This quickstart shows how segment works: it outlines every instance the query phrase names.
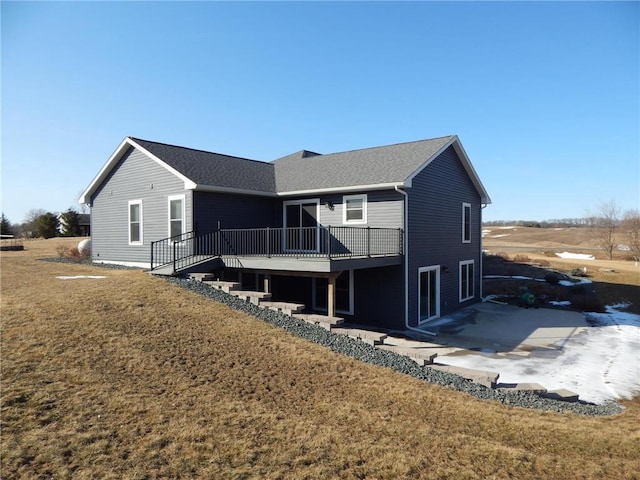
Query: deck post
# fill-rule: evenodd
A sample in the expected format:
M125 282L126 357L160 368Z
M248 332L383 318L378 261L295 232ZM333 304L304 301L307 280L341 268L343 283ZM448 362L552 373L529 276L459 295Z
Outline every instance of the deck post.
M336 276L332 274L328 279L328 285L327 292L328 296L327 303L328 317L335 317L335 294Z
M267 293L271 293L270 289L271 285L271 275L269 274L265 274L264 277L264 292Z

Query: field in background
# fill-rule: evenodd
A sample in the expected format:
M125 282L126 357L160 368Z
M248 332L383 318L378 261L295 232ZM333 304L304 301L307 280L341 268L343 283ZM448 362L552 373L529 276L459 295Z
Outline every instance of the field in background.
M541 278L554 271L570 274L577 270L586 271L586 277L593 282L592 286L601 305L629 304L628 311L640 314L640 267L630 260L628 252L617 250L613 260L609 260L606 254L598 249L591 228L551 228L547 229L527 227L484 227L483 248L487 254L510 260L506 262L496 262L490 258L485 263L484 274L523 275ZM563 252L593 255L596 260L583 260L559 257L555 254Z
M0 454L2 478L337 478L484 478L636 478L640 469L640 399L622 403L627 409L620 415L600 419L526 410L483 401L382 368L357 362L305 341L139 271L45 262L37 257L55 257L58 244L76 245L74 238L25 242L26 252L1 252L2 369ZM105 279L56 280L56 276L101 275Z

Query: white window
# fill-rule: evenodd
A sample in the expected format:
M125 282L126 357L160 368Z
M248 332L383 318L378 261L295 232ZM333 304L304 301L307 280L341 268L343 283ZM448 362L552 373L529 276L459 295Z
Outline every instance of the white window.
M353 270L344 271L336 278L335 293L335 305L336 313L351 315L354 313L354 277ZM313 306L314 310L323 311L327 311L328 291L328 280L325 278L313 278Z
M128 202L128 237L130 245L143 245L142 203L142 200L133 200Z
M169 230L169 236L172 237L185 233L185 195L177 195L168 197L168 208L169 216L168 220Z
M471 243L471 204L467 203L462 203L462 243Z
M351 195L343 197L343 224L367 224L367 197L366 193L361 195Z
M474 260L468 260L460 262L459 274L460 280L460 302L466 301L474 298Z

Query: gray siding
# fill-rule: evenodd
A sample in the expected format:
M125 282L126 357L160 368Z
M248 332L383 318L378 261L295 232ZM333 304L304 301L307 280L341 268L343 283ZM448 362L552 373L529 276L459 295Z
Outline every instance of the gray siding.
M141 263L149 264L150 260L150 242L168 237L169 233L168 218L168 196L185 194L186 223L185 228L187 232L193 228L191 213L192 196L190 191L184 189L184 182L139 151L131 148L111 171L108 177L92 197L91 218L93 260ZM129 245L128 204L130 200L142 200L143 245Z
M404 329L404 284L403 279L404 273L402 265L390 267L358 270L354 270L354 317L349 317L349 321L366 325L385 328Z
M480 300L481 224L481 212L480 197L451 146L414 178L412 188L406 189L409 196L408 254L409 323L414 326L418 324L418 268L426 266L441 265L440 286L440 315L446 315ZM459 261L475 260L474 276L475 298L463 303L459 303ZM471 204L471 243L462 243L462 206L465 202Z
M193 193L194 215L194 224L198 234L204 234L218 230L218 221L222 229L249 228L259 228L281 226L282 220L282 207L279 199L246 195L237 195L197 191Z
M350 195L367 194L367 224L357 224L352 226L357 227L402 228L403 202L402 195L397 192L391 190L389 191L357 192L347 194ZM335 226L350 225L343 223L343 208L344 210L343 198L345 195L340 194L338 195L326 195L320 197L321 203L321 212L320 223L325 226ZM325 206L326 202L331 202L334 207L332 211Z

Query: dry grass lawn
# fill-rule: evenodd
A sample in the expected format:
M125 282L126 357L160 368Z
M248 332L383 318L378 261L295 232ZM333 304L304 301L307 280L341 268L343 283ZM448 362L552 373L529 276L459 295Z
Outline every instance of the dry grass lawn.
M359 478L363 479L438 478L442 479L535 478L573 479L580 478L640 478L640 400L626 402L623 414L601 419L520 409L482 401L384 369L354 361L138 271L42 262L38 256L55 256L55 247L66 240L51 240L25 243L26 251L1 253L2 375L1 408L1 475L3 479L68 478L150 479L155 478ZM57 280L57 275L107 275L106 279Z

